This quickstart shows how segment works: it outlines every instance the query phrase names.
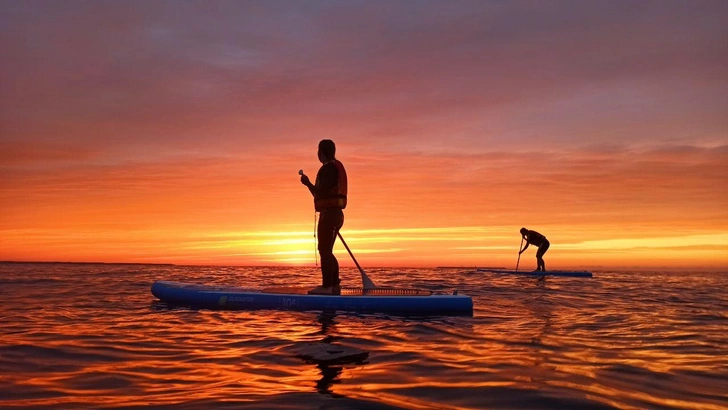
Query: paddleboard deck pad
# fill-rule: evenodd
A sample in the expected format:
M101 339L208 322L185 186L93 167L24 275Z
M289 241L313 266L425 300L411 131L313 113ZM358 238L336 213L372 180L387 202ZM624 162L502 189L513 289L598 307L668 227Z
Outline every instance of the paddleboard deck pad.
M473 309L472 298L466 295L450 294L434 294L429 291L413 289L379 288L368 290L361 288L342 288L339 295L308 295L308 288L282 287L258 289L224 286L215 286L167 281L156 281L151 288L151 293L160 300L169 304L202 308L235 310L280 309L307 311L336 311L375 312L414 315L472 315Z
M541 277L542 276L551 276L574 277L593 277L592 273L587 271L522 271L494 269L482 269L480 268L476 271L485 272L489 272L503 274L508 274L525 275Z

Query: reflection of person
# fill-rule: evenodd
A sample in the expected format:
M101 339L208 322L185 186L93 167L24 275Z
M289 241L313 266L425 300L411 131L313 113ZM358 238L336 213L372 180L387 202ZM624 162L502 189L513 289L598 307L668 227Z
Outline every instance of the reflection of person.
M335 158L336 147L333 141L326 139L320 141L318 147L318 158L322 165L317 174L316 181L313 185L305 174L301 176L301 183L308 187L314 198L315 211L321 212L317 230L318 244L318 249L321 259L322 285L308 292L315 294L336 294L340 292L339 265L333 253L334 244L339 230L343 226L344 218L343 210L346 206L348 185L346 172L342 163Z
M316 364L322 376L316 383L316 389L319 394L333 395L331 388L334 383L339 383L339 377L343 371L343 366L332 366L326 362L320 362ZM321 334L325 336L321 343L329 344L335 341L336 337L329 334L331 328L336 324L335 319L336 313L323 312L318 316L318 320L321 325Z
M343 371L343 366L334 366L324 363L318 363L317 367L321 373L321 378L316 383L316 389L318 393L328 395L340 397L340 396L333 393L331 389L332 385L336 383L340 383L339 377Z
M318 320L321 325L321 333L324 337L320 342L315 344L315 348L309 351L305 358L315 364L321 374L321 378L316 383L316 389L318 393L328 395L335 397L342 397L332 391L332 385L340 383L340 377L346 364L359 364L364 363L368 356L368 352L362 351L356 348L343 346L334 343L341 338L336 335L336 323L335 318L336 314L332 312L323 312L319 315Z
M545 271L545 263L543 259L543 256L549 248L550 244L546 237L539 233L533 230L529 230L524 227L520 231L521 234L526 243L525 247L519 251L519 255L525 251L528 247L530 243L531 244L538 247L538 250L536 254L537 262L537 267L536 271Z

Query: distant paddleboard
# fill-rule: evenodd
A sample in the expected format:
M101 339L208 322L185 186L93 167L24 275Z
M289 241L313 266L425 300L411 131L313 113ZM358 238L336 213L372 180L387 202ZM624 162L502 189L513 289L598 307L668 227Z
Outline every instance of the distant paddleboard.
M334 311L375 312L416 315L472 315L474 305L470 296L456 294L434 294L430 291L411 289L379 288L368 290L360 288L341 288L340 295L311 295L306 293L308 289L287 287L263 289L259 290L237 287L215 286L164 281L157 281L152 285L151 293L165 303L211 309L243 310L266 309L281 309L305 311Z
M592 273L587 271L547 271L543 272L535 271L519 271L503 269L490 269L478 268L477 271L504 274L526 275L539 277L544 276L551 276L574 277L593 277Z

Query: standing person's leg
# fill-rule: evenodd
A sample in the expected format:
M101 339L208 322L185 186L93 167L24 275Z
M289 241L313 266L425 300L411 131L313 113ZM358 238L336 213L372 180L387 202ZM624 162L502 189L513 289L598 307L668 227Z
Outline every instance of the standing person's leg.
M545 271L545 263L543 259L543 256L549 248L550 244L548 240L544 240L544 241L538 249L536 256L537 256L537 260L538 266L537 270L544 271Z
M333 252L333 247L336 240L337 234L342 227L344 220L343 211L339 210L332 212L332 218L334 222L335 228L334 241L332 242L331 257L331 283L334 288L340 286L339 267L338 261Z
M321 212L317 231L318 239L318 249L321 261L322 281L322 287L327 288L335 284L332 282L335 270L338 274L338 263L333 254L333 248L337 233L336 218L330 211Z

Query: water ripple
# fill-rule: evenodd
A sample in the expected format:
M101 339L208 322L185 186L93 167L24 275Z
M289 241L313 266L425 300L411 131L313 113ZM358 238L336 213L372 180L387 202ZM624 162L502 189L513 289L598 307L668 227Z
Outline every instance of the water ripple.
M510 409L610 409L615 408L728 409L725 387L728 383L728 275L718 273L596 272L593 279L549 278L545 281L455 269L373 269L368 272L378 284L449 292L455 289L474 298L474 317L402 317L374 314L274 311L212 311L170 306L153 299L148 288L158 279L258 288L283 285L314 286L320 276L316 268L242 268L135 265L0 264L1 320L0 325L0 408L116 409L155 408L372 408L444 409L487 408ZM331 360L300 353L321 348L325 352L353 352ZM341 273L344 283L359 283L359 271L346 269Z

